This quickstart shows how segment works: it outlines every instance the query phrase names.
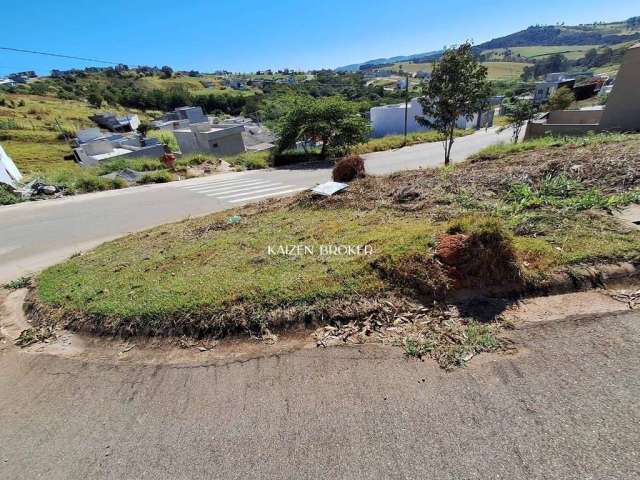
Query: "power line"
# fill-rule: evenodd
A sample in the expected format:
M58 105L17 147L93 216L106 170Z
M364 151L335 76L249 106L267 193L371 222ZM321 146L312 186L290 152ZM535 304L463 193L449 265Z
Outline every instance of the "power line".
M107 64L114 65L119 65L119 63L97 59L80 57L53 53L36 51L23 49L19 49L7 47L0 47L0 50L12 51L14 52L35 54L54 57L71 59L85 61Z

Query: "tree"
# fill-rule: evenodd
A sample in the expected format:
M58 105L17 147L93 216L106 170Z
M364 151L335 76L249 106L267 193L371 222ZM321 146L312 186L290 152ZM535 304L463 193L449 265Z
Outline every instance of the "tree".
M357 109L353 104L340 97L328 97L316 99L308 97L302 97L295 100L292 107L285 114L278 127L278 132L280 137L278 148L280 152L295 147L297 142L302 141L306 151L308 144L322 143L320 156L324 158L329 154L342 154L347 152L351 146L367 141L370 131L368 123L358 114Z
M518 142L521 130L526 123L532 119L537 110L533 102L529 100L519 99L513 99L508 102L505 102L505 116L509 122L506 128L513 128L513 133L512 138L514 144Z
M451 151L454 141L454 134L457 121L461 116L469 120L487 106L491 88L487 78L487 68L478 63L473 54L471 43L467 42L456 48L446 49L440 60L434 64L430 81L423 84L422 89L423 96L419 100L423 110L424 116L415 117L419 124L435 129L444 135L445 166L449 164Z
M161 69L162 74L161 77L161 78L166 79L168 79L172 77L173 75L173 70L171 67L167 66L163 66Z
M104 100L101 94L95 91L88 93L87 99L89 103L89 104L98 109L101 108L102 104Z
M549 111L562 110L567 109L575 100L575 96L572 91L572 90L567 87L562 87L554 92L548 99L547 108Z

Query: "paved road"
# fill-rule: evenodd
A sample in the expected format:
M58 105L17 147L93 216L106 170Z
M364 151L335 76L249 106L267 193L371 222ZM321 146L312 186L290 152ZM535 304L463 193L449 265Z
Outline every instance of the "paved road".
M25 353L7 345L0 349L0 477L8 479L244 479L289 478L477 480L486 479L630 480L640 478L640 319L639 313L622 313L539 324L514 331L521 354L478 358L471 367L447 374L427 362L405 359L398 349L377 347L311 350L224 366L136 366L110 365Z
M0 284L9 281L29 272L43 268L62 260L74 253L91 248L105 241L136 231L185 218L228 209L238 205L294 193L314 186L330 179L330 167L319 164L250 172L234 173L161 185L153 185L20 205L0 207ZM440 142L413 146L390 152L375 153L367 156L367 168L370 174L384 174L399 170L438 166L442 163L443 151ZM497 134L495 130L481 131L467 137L457 139L453 152L453 161L460 161L488 145L508 140L508 132Z

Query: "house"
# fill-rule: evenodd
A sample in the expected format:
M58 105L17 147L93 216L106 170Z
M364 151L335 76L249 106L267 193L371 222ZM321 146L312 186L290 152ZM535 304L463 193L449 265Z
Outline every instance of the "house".
M573 90L576 80L563 73L551 73L546 76L544 81L536 83L534 97L534 102L538 104L544 103L548 101L549 97L561 88L566 87Z
M143 138L138 134L127 135L113 134L104 134L97 129L87 129L79 132L75 142L77 146L73 151L76 162L83 166L95 166L101 162L124 158L127 159L148 157L146 158L160 158L166 151L166 147L158 142L156 138Z
M16 83L14 80L6 78L2 78L4 79L0 79L0 88L8 89L12 89L16 87Z
M396 81L396 89L399 90L405 90L408 86L409 84L406 78L401 78Z
M184 106L184 107L175 108L173 112L169 112L151 123L156 128L164 130L172 130L186 128L189 124L209 122L208 118L204 113L201 107Z
M246 149L242 135L245 130L244 125L235 125L213 124L208 122L191 124L187 127L174 130L173 131L182 154L205 153L214 154L220 156L229 156L244 153Z
M626 52L621 66L605 107L597 110L562 110L549 112L540 118L528 123L524 138L533 138L548 135L583 135L589 132L618 131L640 131L640 79L640 43L629 48Z
M425 71L419 71L413 74L413 78L419 79L428 80L431 78L431 74Z
M99 126L113 132L123 132L134 131L139 127L140 123L139 117L134 114L129 114L121 116L117 116L116 114L108 112L103 112L92 116L91 119Z
M9 79L13 80L16 84L27 84L29 80L29 76L22 74L11 74L10 76L9 74Z
M392 135L402 134L404 132L405 116L405 103L371 108L370 112L370 116L372 127L372 136L376 138ZM456 128L462 129L483 128L493 126L493 109L488 111L476 114L470 119L461 116L456 123ZM423 111L417 97L409 102L406 115L407 121L407 133L426 131L430 129L421 125L416 121L416 116L423 116Z
M22 175L12 160L0 145L0 183L6 184L14 188L15 188L22 178Z
M241 78L225 78L221 81L223 85L236 90L240 90L245 89L247 88L247 84L245 80Z

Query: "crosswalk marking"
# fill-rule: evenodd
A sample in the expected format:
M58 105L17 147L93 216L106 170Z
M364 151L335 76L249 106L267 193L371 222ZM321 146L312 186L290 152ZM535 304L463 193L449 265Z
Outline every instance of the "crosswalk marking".
M278 186L266 188L262 188L257 190L248 191L250 192L237 193L232 195L227 195L219 196L218 193L214 194L209 194L206 196L218 196L218 198L225 199L246 196L247 193L251 193L252 194L265 192L269 191L280 190L293 187L291 185L287 185L277 184Z
M293 185L262 179L255 176L251 177L244 176L239 178L215 179L200 183L182 186L180 187L184 190L197 194L215 198L230 203L237 203L299 192L307 189L305 188L297 188Z
M220 191L226 189L231 189L231 190L239 188L248 187L252 187L258 185L270 184L269 182L263 181L262 182L254 181L255 182L250 182L238 184L233 184L229 185L227 184L220 186L213 186L201 187L197 189L191 189L189 190L201 193L216 190Z
M250 197L246 197L232 200L229 201L229 203L238 203L248 201L255 200L272 196L280 195L284 195L292 193L295 193L307 190L306 186L305 188L300 188L292 189L264 194Z
M221 182L203 183L191 186L182 187L189 190L196 190L204 188L219 187L223 186L240 185L246 183L250 183L255 182L260 180L251 180L246 179L242 180L237 180L225 182Z

